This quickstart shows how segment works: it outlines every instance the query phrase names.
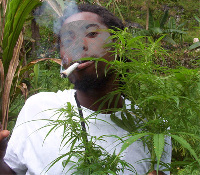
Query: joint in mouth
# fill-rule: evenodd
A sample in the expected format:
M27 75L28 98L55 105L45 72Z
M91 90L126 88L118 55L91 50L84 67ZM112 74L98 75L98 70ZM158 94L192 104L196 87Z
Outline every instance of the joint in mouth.
M80 63L76 62L74 63L65 70L61 72L61 77L65 77L70 75L78 66Z

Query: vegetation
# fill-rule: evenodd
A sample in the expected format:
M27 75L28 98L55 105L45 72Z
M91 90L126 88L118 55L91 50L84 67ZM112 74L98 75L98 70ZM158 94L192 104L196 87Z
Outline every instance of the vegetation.
M193 44L193 38L200 38L199 25L199 15L200 9L198 0L188 1L190 0L168 1L162 0L158 1L152 0L87 0L88 3L97 3L107 7L122 19L128 28L113 35L118 42L114 43L113 47L115 48L114 54L119 55L120 59L109 63L120 75L123 83L120 89L105 97L105 100L112 99L112 95L116 94L124 94L132 103L130 110L122 109L122 119L117 118L113 113L112 119L115 123L129 132L130 136L127 144L125 141L120 151L122 152L132 143L138 139L142 139L147 145L152 155L152 168L156 161L161 164L160 160L160 156L163 152L163 148L165 143L164 136L171 136L173 143L172 165L164 165L174 174L200 174L200 151L199 147L200 141L200 124L199 120L200 114L199 110L200 106L200 78L199 61L200 55L198 49L200 47L199 42ZM1 120L4 128L8 127L12 128L17 115L28 96L41 91L53 91L62 90L73 87L66 79L61 79L59 75L59 52L57 48L57 37L53 32L53 22L45 26L39 26L39 33L42 37L38 41L32 34L34 29L30 29L34 19L30 12L42 3L37 0L10 0L6 1L2 0L0 3L0 26L1 30L0 37L0 65L1 83L0 90ZM103 166L105 173L116 173L126 168L132 168L131 166L120 160L120 155L110 155L102 148L94 144L96 138L92 137L90 141L85 143L85 137L83 132L81 132L80 122L70 120L73 115L78 117L73 108L69 103L63 112L60 108L60 113L64 112L66 116L66 121L49 121L55 129L61 125L67 125L66 129L75 126L72 130L76 130L78 134L72 137L72 142L76 142L76 139L83 140L83 144L76 147L71 146L72 151L63 156L73 157L77 157L79 161L72 168L76 169L78 174L85 172L94 172L98 173ZM94 155L88 155L86 151L79 152L83 146L90 150L93 150ZM37 54L31 51L32 45L37 41L40 47L36 47ZM139 28L132 26L132 22L139 23ZM52 1L59 5L63 4L63 1ZM67 159L63 163L64 167L71 159ZM117 168L120 163L123 168L121 170ZM87 1L80 0L76 3L82 3ZM132 60L129 62L123 62L124 59ZM108 162L112 162L111 166L106 166ZM61 14L57 7L56 14ZM87 157L92 157L89 162ZM106 61L100 59L96 61ZM43 63L38 61L43 59ZM99 159L100 155L104 158ZM53 165L56 161L49 166L54 166ZM134 119L131 114L135 115ZM112 109L115 111L120 109Z
M23 35L22 30L24 23L28 16L30 12L40 4L39 0L28 0L26 1L16 0L14 1L0 1L0 25L1 29L0 42L0 66L1 80L0 97L1 117L3 128L7 128L7 124L9 113L9 107L13 100L15 100L17 93L16 95L17 88L25 89L25 85L20 85L19 76L23 76L20 73L22 69L23 64L23 60L24 54L20 61L20 50L22 47L23 39Z

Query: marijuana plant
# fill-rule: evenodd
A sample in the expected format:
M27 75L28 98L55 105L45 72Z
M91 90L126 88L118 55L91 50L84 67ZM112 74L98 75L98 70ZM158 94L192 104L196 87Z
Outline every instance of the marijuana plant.
M1 110L0 108L1 115L0 113L3 129L7 128L8 117L9 111L9 107L17 88L24 88L18 84L19 75L22 67L23 60L21 61L19 57L20 51L23 41L23 35L22 31L24 23L31 11L35 8L40 5L40 0L8 0L8 1L4 0L0 2L0 26L1 30L0 35L0 72L1 76L0 95L0 104Z
M75 164L70 168L74 170L74 174L95 174L100 173L105 174L109 173L116 174L126 168L132 169L134 173L134 167L119 159L122 152L128 148L131 144L140 139L147 146L151 156L151 167L150 171L154 170L155 165L158 172L161 165L164 170L174 172L174 164L181 166L186 165L195 165L192 167L199 167L200 163L199 158L199 150L195 146L200 144L199 130L200 128L199 120L200 96L199 86L200 88L200 81L199 68L193 69L189 69L182 67L177 67L175 70L168 67L162 67L157 64L157 59L161 59L165 62L165 57L166 51L159 45L162 37L157 40L146 43L144 37L140 36L136 37L132 37L126 30L117 32L110 30L114 34L110 37L116 41L111 44L113 48L112 51L116 58L114 61L109 62L101 58L99 59L95 58L96 61L104 61L108 64L106 72L110 69L115 70L119 78L120 88L102 98L104 102L112 100L114 96L123 94L123 96L131 101L131 105L127 108L125 106L121 109L114 108L111 117L112 121L118 126L128 131L127 139L123 138L117 138L123 142L120 153L109 154L105 149L100 146L95 144L98 139L103 139L104 136L97 138L89 135L82 129L81 122L83 121L87 124L89 118L93 116L88 116L84 119L80 118L77 112L74 111L74 107L68 103L66 107L59 110L59 116L64 115L66 119L50 120L48 126L52 126L47 136L54 130L60 127L64 127L62 145L70 144L70 151L62 155L50 164L49 168L64 157L63 168L70 162ZM189 155L190 161L175 162L171 164L164 164L160 158L166 154L164 149L166 145L171 144L166 142L167 137L172 138L172 143L173 150L181 146ZM121 111L121 116L120 118L115 115L115 111ZM101 104L98 112L101 112ZM116 105L118 99L116 97Z
M192 160L199 165L200 163L198 155L199 155L199 151L195 146L199 143L200 139L198 130L200 126L199 121L200 94L199 87L200 83L199 68L193 69L189 69L182 67L177 67L175 70L168 67L162 67L156 63L156 59L162 57L164 62L165 54L166 53L160 46L160 42L156 41L147 44L141 41L142 37L130 37L130 35L123 31L114 36L116 41L114 45L116 49L115 52L121 58L110 63L120 76L122 84L121 89L116 91L116 95L118 93L124 94L126 98L132 102L130 110L124 109L126 115L122 114L121 119L117 118L113 115L112 120L119 126L129 131L132 136L123 144L121 151L125 150L129 146L138 139L142 139L149 149L151 153L152 170L154 167L154 163L157 162L157 171L159 168L160 158L162 154L164 154L165 137L172 137L173 143L178 143L192 155ZM169 169L169 165L165 165L167 169ZM131 60L128 62L122 60L127 60ZM189 139L192 138L193 142Z
M72 165L67 171L66 173L91 175L89 174L119 174L119 172L123 172L126 167L134 172L134 168L129 164L123 160L120 159L120 156L115 153L115 151L111 154L107 152L105 148L97 144L97 141L105 142L104 137L118 137L113 135L112 136L106 135L108 136L103 136L97 137L89 135L83 127L83 121L86 126L92 120L100 120L106 122L100 119L95 118L96 112L85 118L80 117L77 108L73 106L68 102L64 107L56 110L54 115L59 116L55 119L51 119L44 120L48 123L39 129L40 130L50 126L51 129L49 131L46 135L45 139L53 132L57 130L59 127L63 127L62 140L60 144L62 150L65 147L70 145L69 152L63 154L50 163L48 167L46 167L46 173L53 166L58 162L62 160L63 170L65 169L68 164Z

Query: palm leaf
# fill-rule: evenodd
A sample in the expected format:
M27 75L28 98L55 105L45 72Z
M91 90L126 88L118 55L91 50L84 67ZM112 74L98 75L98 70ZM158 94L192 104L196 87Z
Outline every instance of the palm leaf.
M2 98L3 99L2 108L2 118L3 116L2 124L4 129L8 128L7 127L8 114L9 110L10 96L10 91L12 83L13 78L15 74L19 61L19 55L22 43L23 43L23 37L22 32L19 37L18 41L14 49L13 57L10 63L9 67L4 86Z
M16 44L18 38L21 31L26 18L31 11L39 5L40 5L40 1L38 0L22 0L24 1L18 0L12 0L9 4L9 8L7 9L6 18L6 22L4 31L3 44L3 48L2 46L3 52L3 62L5 75L7 74L8 70L9 64L12 58L14 48Z
M64 2L61 0L43 0L47 2L48 2L48 3L56 13L58 16L59 17L63 16L63 11L62 11L64 7Z
M13 79L17 70L17 68L19 64L19 55L20 51L23 41L23 36L21 32L24 23L28 15L34 8L40 4L40 0L8 0L8 3L7 1L3 1L4 5L4 11L6 8L5 21L5 26L0 26L5 28L4 29L2 45L2 52L3 50L2 59L2 64L1 68L3 68L3 71L1 71L1 76L4 75L4 78L0 78L4 80L3 88L1 92L1 101L2 121L3 129L7 128L8 115L10 102L11 88L13 84ZM15 82L14 85L16 84Z
M4 29L5 19L5 15L7 6L7 2L6 1L8 0L1 0L0 5L0 13L1 11L0 16L0 30L1 28L0 35L0 48L2 45L3 35Z

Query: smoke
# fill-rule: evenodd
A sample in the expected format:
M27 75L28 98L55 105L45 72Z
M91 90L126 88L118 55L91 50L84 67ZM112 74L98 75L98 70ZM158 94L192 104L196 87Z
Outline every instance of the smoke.
M39 26L49 27L53 26L53 31L55 34L59 34L59 32L65 19L73 14L78 13L78 8L76 2L73 0L45 0L42 5L35 10L34 15L36 21Z
M74 2L76 1L70 1L68 0L64 2L64 5L62 17L57 19L58 20L54 20L54 31L57 35L58 34L60 30L65 19L73 14L78 13L79 11L76 3Z
M38 58L50 57L54 57L58 58L60 57L59 50L59 44L58 40L59 34L60 31L64 20L68 17L73 14L78 13L78 8L76 3L75 0L44 0L41 6L35 9L33 15L36 22L39 26L41 28L45 28L41 30L44 34L45 31L45 37L41 36L40 45L41 46L37 46L37 49L36 54Z

